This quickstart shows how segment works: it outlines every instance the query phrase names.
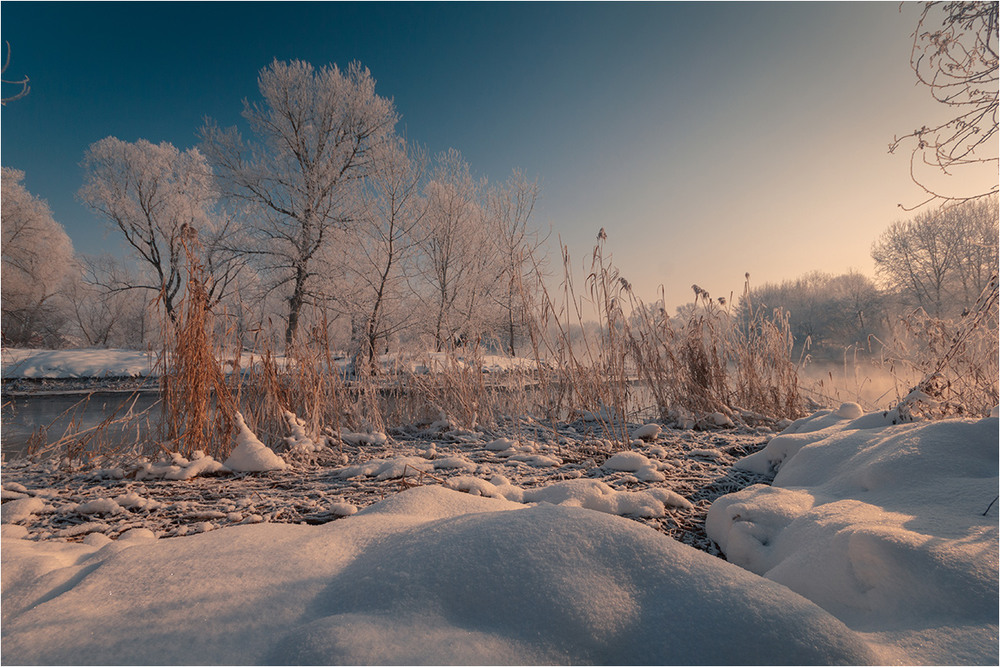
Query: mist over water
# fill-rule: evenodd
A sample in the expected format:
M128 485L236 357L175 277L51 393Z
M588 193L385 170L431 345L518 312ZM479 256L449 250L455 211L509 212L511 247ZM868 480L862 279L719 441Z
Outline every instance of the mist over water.
M819 362L809 363L799 369L799 383L804 395L819 403L832 406L844 402L857 402L867 411L888 409L894 405L912 389L920 379L914 372L896 368L889 370L867 359L852 360L843 363Z

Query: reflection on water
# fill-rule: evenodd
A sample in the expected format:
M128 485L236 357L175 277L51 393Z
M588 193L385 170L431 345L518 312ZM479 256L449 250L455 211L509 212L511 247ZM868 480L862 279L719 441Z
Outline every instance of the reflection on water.
M98 392L89 393L4 396L2 406L2 420L0 428L0 443L5 460L14 458L26 452L29 444L42 446L56 442L68 433L83 433L95 428L110 417L115 422L102 429L102 440L108 442L129 443L147 434L151 424L154 428L160 417L159 393L154 391L137 393L127 392Z

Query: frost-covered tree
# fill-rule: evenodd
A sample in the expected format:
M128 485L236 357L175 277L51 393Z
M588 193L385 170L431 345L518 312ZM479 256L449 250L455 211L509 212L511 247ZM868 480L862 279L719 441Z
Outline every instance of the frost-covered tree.
M940 209L921 213L908 220L897 221L886 230L873 245L871 253L879 276L889 290L899 295L904 305L922 308L935 317L948 317L960 314L963 309L972 307L997 270L998 258L998 208L996 195Z
M90 146L84 160L85 182L79 193L81 200L119 229L146 271L136 284L116 284L113 289L142 289L150 291L161 300L165 311L171 321L176 319L178 303L183 296L186 279L186 243L190 252L197 252L210 274L208 289L210 298L217 302L237 268L236 262L221 249L220 240L228 236L228 219L217 212L211 170L204 156L195 148L180 151L169 143L153 144L145 140L129 143L110 136Z
M415 246L414 236L423 217L424 206L420 191L421 182L427 162L426 153L418 147L408 146L404 137L395 137L374 148L370 169L361 194L362 199L357 218L344 234L340 246L345 254L339 262L344 266L347 289L343 290L340 300L347 310L355 329L355 344L371 368L380 341L386 341L411 323L412 315L403 305L406 283Z
M924 204L936 199L957 202L998 194L999 187L995 179L989 188L974 194L956 195L946 191L930 179L933 173L953 174L958 169L972 165L984 166L995 174L997 169L998 91L998 2L925 2L912 38L911 65L919 82L928 88L935 100L952 110L956 115L943 122L921 127L901 137L896 137L889 147L890 154L905 143L911 145L911 178L929 195Z
M71 281L68 288L68 296L75 334L88 345L140 349L153 339L158 337L159 329L153 322L147 302L140 290L131 289L127 286L140 284L141 279L129 263L109 254L98 256L85 256L80 259L82 273L77 280Z
M20 89L8 96L0 97L0 105L4 106L8 103L25 97L30 91L29 78L26 76L18 80L9 80L3 77L6 73L10 63L11 50L10 43L6 41L6 55L1 69L0 67L0 83L20 87Z
M839 275L814 272L779 283L767 283L751 290L741 298L737 312L739 321L745 324L750 319L750 311L769 313L778 307L789 314L789 322L795 342L794 357L800 356L807 341L811 356L835 360L841 357L845 349L853 345L866 345L869 335L881 333L886 314L885 297L868 276L853 271Z
M244 140L237 128L221 129L211 120L202 130L203 148L210 158L224 193L254 206L250 230L255 242L243 250L254 257L273 289L287 289L286 346L293 345L304 306L320 302L324 297L316 260L337 229L345 229L358 216L355 208L360 182L370 169L373 150L390 136L397 119L392 101L375 94L375 82L368 70L355 61L343 72L335 64L317 69L303 61L275 61L258 75L261 102L244 102L243 115L255 139Z
M496 246L491 241L481 202L482 185L472 178L468 164L457 150L451 149L439 155L431 180L425 188L426 208L421 227L419 242L419 284L417 294L431 320L428 324L437 352L470 336L479 335L485 320L483 310L490 301Z
M34 343L53 345L60 343L61 329L66 319L65 304L60 298L68 280L72 279L76 269L72 244L62 226L54 220L47 203L31 195L23 184L24 172L3 167L0 215L2 219L2 241L0 247L2 258L2 336L4 344L19 345Z
M515 170L504 183L490 187L487 196L487 209L496 250L496 279L494 296L502 314L501 328L506 339L505 346L509 354L514 355L516 339L528 321L542 286L539 272L543 259L539 254L542 243L536 231L528 225L539 191L537 181L529 181L521 171Z

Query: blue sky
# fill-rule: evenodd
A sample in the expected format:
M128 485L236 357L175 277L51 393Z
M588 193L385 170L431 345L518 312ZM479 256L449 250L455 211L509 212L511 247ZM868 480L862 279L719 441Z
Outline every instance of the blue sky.
M454 146L463 153L476 174L500 181L516 166L542 182L535 222L568 245L578 267L588 257L598 229L607 228L609 250L644 300L652 300L663 283L670 308L691 299L692 282L718 295L740 290L747 270L757 284L796 276L809 270L871 272L869 245L892 220L909 216L895 207L920 201L920 192L909 182L907 155L887 155L890 140L942 113L923 88L917 87L908 60L917 7L894 3L283 3L73 3L4 1L0 9L2 36L13 48L7 78L29 75L32 93L2 109L1 164L25 171L28 190L47 201L80 252L95 253L118 247L118 238L74 199L83 177L79 164L88 145L108 135L193 146L205 115L225 126L238 124L242 98L256 98L256 73L275 58L339 64L359 60L373 72L379 94L393 98L407 134L434 153Z

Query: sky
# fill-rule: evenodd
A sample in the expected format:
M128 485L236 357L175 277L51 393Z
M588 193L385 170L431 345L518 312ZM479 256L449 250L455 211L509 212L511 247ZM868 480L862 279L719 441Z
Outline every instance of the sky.
M811 271L873 273L870 245L890 223L912 216L897 207L922 202L921 192L909 179L909 151L887 153L892 139L941 116L943 110L915 80L909 61L918 6L893 2L671 3L159 3L5 2L0 5L1 37L12 45L6 80L30 76L31 94L4 107L0 119L0 163L24 171L27 190L47 201L80 253L119 251L122 241L74 196L84 180L80 163L89 144L108 136L193 147L206 116L225 126L239 124L243 98L257 99L256 74L275 59L344 66L356 59L371 70L379 94L393 98L403 131L433 154L456 147L478 175L498 182L518 167L542 187L533 222L548 237L557 261L559 241L567 246L576 270L587 265L599 229L608 234L605 250L644 301L653 301L662 285L668 309L692 300L695 283L717 296L741 293L746 271L756 285L790 279Z

